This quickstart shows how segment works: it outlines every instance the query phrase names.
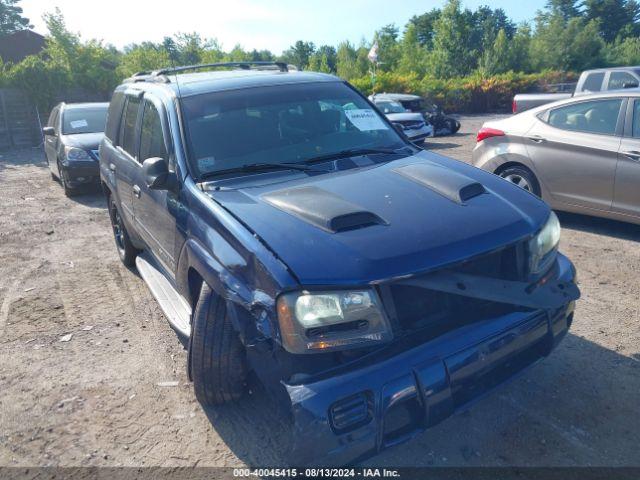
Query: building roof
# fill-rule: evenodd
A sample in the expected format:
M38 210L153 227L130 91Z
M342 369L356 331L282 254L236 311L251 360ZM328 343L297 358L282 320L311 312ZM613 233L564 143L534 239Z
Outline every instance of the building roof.
M46 44L45 37L31 30L19 30L15 32L0 36L0 57L4 63L18 63L28 56L40 53L44 48Z

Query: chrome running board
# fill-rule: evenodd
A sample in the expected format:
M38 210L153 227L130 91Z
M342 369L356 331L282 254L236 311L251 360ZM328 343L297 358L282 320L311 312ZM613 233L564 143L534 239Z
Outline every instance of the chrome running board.
M170 324L176 331L180 335L189 338L191 333L191 329L190 320L192 311L188 303L176 290L148 254L144 253L139 255L136 259L136 266L140 275L157 301Z

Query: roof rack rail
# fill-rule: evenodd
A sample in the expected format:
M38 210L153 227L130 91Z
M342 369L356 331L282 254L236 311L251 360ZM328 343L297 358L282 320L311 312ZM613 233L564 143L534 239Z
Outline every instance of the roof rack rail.
M156 76L174 74L185 71L217 67L235 67L248 70L253 66L258 67L277 67L282 72L288 72L289 70L287 64L283 62L261 61L247 61L243 62L226 62L190 65L166 68L161 69L151 72L150 76ZM139 72L144 74L147 72Z

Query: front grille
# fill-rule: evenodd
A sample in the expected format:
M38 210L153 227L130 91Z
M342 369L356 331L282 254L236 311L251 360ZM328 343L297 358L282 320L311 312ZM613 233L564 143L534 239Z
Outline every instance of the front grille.
M421 128L425 126L425 122L423 121L398 121L395 123L398 123L404 127L406 129L417 129Z
M373 408L373 400L370 392L362 392L334 403L330 408L329 413L331 426L336 433L343 433L346 431L361 427L371 421Z
M398 282L389 286L390 299L395 311L397 333L401 335L420 331L423 341L437 337L460 327L515 312L525 312L531 310L524 307L468 297L463 295L442 292ZM512 280L522 280L525 275L525 264L524 245L518 244L452 266L447 270L476 276Z

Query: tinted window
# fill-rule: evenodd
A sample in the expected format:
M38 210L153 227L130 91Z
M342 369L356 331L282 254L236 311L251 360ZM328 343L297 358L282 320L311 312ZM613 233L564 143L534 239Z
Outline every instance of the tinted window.
M122 115L125 97L123 92L115 92L109 105L105 131L105 136L114 142L117 137L120 125L120 121Z
M604 72L598 72L589 74L586 79L582 88L585 91L593 92L597 92L601 90L603 79L604 81Z
M183 99L183 113L186 121L189 152L196 171L201 175L253 163L271 163L304 162L321 155L332 154L348 149L371 148L400 148L406 144L386 121L365 99L341 82L326 82L254 88L194 95Z
M64 110L62 116L62 133L66 135L69 134L79 134L104 132L106 120L107 105L98 107L85 107L75 108L67 106Z
M141 162L149 158L156 157L167 159L167 154L163 134L160 116L154 105L149 102L145 102L141 131L140 144L140 160Z
M553 126L561 129L611 135L615 133L619 111L622 103L622 99L613 99L611 100L603 100L578 103L555 109L550 112L548 123Z
M47 125L50 126L54 126L56 117L57 117L58 107L55 107L51 112L49 117Z
M634 76L627 72L615 71L610 74L608 86L608 90L614 90L626 88L631 88L639 86L638 80Z
M633 131L632 133L633 137L638 138L640 138L640 101L638 100L637 99L634 103L633 127Z
M135 129L140 100L138 97L127 97L127 101L126 103L124 117L122 121L120 133L120 140L119 145L128 153L135 158L137 157L136 146L136 134Z

